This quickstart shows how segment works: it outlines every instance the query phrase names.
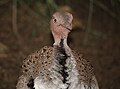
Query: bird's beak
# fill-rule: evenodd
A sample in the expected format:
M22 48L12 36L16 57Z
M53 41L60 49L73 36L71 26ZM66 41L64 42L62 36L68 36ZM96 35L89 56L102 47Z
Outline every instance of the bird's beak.
M61 27L65 28L70 31L72 30L72 25L70 23L66 23L64 24L60 24L57 26L63 26Z

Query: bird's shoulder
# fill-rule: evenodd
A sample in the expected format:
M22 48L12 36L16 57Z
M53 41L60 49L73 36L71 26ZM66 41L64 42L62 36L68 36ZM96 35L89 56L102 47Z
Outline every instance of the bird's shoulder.
M78 53L79 52L77 52L73 50L72 51L73 55L76 61L76 65L79 75L80 80L85 82L89 82L92 78L93 75L94 77L93 67L90 62L90 61L87 60L83 58L83 55Z
M51 56L53 52L53 47L47 46L45 46L39 50L35 51L26 57L23 61L22 68L21 73L22 71L22 74L28 75L32 75L37 76L39 72L47 68L50 64L52 59L51 60Z
M26 57L23 61L22 67L20 75L21 75L19 78L16 88L19 89L29 89L31 86L33 89L34 83L34 79L39 75L44 75L43 78L44 77L48 77L47 76L47 74L49 74L47 69L50 65L51 61L50 63L51 59L51 56L53 52L53 47L47 46L45 46L39 50L35 51ZM42 70L46 71L45 76L44 74L42 71L44 71Z

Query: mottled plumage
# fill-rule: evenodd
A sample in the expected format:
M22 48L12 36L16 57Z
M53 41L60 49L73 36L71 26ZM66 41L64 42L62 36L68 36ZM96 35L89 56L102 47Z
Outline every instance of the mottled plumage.
M55 42L53 47L50 47L46 46L39 50L31 54L26 58L24 59L21 72L22 72L17 84L17 89L99 89L98 86L95 76L93 72L93 68L88 61L82 58L82 56L75 52L76 51L71 50L67 44L67 36L70 31L71 31L72 27L72 19L73 19L72 15L66 12L56 12L53 16L51 20L51 29Z

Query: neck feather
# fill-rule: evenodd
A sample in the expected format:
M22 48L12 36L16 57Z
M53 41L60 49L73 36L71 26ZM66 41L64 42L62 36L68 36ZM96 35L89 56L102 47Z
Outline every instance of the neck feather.
M55 43L52 45L56 46L64 48L69 46L67 44L67 39L65 38L63 39L55 39Z

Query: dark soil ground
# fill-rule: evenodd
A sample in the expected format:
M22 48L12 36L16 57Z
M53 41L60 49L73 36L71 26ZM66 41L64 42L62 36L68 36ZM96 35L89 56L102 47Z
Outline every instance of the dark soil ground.
M73 30L70 34L69 37L68 42L71 48L77 51L82 54L85 59L89 60L94 67L95 74L97 78L100 88L101 89L120 89L120 36L120 4L119 2L119 7L116 8L112 6L109 2L102 0L104 4L108 7L108 9L115 13L119 18L117 18L110 14L110 12L96 4L94 4L94 7L92 20L91 25L91 29L89 32L86 30L87 26L87 22L89 6L88 2L84 1L79 1L73 2L71 1L75 1L73 0L70 1L72 2L68 4L72 9L74 17L77 18L82 25L80 26L74 26ZM26 5L21 6L20 4L18 7L17 20L18 32L20 36L16 35L15 31L13 30L12 23L13 18L12 17L12 4L9 0L9 2L0 6L0 89L15 89L16 84L19 76L20 69L22 64L22 60L29 54L33 52L35 51L33 50L38 50L44 46L52 46L53 42L53 39L51 33L49 29L49 20L47 20L47 17L41 17L43 16L38 13L37 15L37 10L35 9L39 7L38 11L44 12L44 9L40 9L39 4L38 6L30 5L30 8L26 7ZM64 5L64 3L59 2L56 4L63 5Z

